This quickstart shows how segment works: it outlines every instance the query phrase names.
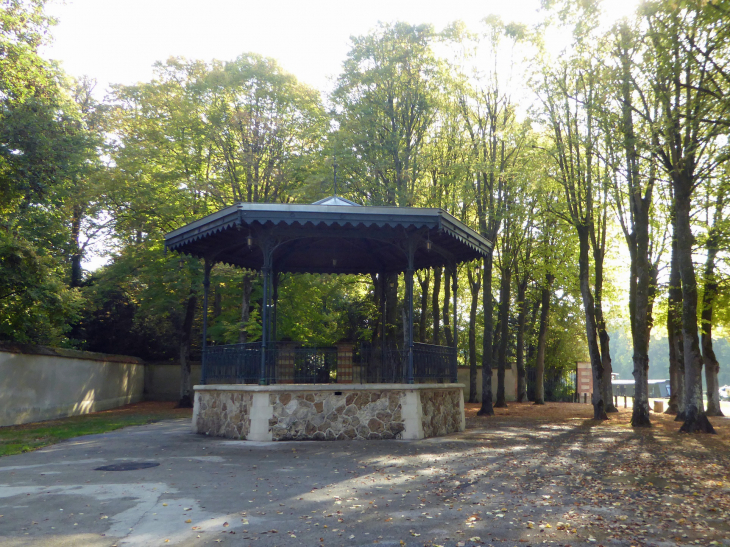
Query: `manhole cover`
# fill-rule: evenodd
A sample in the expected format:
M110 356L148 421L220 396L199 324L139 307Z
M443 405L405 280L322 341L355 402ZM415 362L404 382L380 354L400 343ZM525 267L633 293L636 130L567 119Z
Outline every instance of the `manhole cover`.
M159 466L160 464L156 462L128 462L124 463L109 465L96 468L94 470L109 471L127 471L143 469Z

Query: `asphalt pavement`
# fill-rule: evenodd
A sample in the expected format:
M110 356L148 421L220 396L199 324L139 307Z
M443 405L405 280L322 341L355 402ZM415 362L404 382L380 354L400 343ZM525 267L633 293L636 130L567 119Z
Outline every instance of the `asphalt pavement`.
M408 441L295 442L257 443L193 435L188 420L173 420L74 439L30 453L0 459L0 546L139 547L174 545L332 546L501 545L630 545L633 541L597 536L590 525L598 513L607 519L626 510L610 506L589 511L577 504L574 492L582 485L565 480L581 466L582 446L595 445L598 434L602 442L621 442L623 435L552 425L475 429L442 438Z

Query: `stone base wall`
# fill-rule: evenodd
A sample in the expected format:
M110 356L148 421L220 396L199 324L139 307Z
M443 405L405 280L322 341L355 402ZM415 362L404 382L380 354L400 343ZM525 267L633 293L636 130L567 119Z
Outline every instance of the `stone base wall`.
M194 426L197 432L208 435L240 439L245 439L249 436L251 421L251 413L253 398L253 394L249 392L208 391L200 393L196 393L195 404Z
M343 392L328 392L316 391L307 393L289 392L270 394L270 402L273 408L273 416L270 421L273 440L311 440L388 439L399 437L405 426L402 414L403 392L399 390L383 390L381 391Z
M319 386L289 385L264 386L224 385L196 386L192 428L193 432L236 439L263 441L296 440L339 440L416 439L443 435L464 430L464 407L460 384L420 385L396 384L361 384L356 386L328 385Z
M456 390L430 390L421 392L422 422L423 433L425 438L445 435L463 430L461 420L463 415L463 398L461 393Z

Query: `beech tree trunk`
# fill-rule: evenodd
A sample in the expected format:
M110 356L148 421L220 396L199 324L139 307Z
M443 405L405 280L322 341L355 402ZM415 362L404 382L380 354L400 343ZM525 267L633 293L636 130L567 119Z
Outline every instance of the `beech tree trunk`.
M541 308L538 337L536 362L535 363L536 372L535 395L534 405L544 405L544 374L545 366L544 366L550 302L551 286L554 280L554 276L550 274L546 274L546 282L541 291Z
M720 367L714 351L712 337L712 327L714 303L718 290L718 284L715 277L715 262L718 251L719 238L716 230L711 228L706 244L707 254L704 273L704 285L701 322L701 340L707 390L707 406L706 415L711 416L724 416L720 406L719 385L718 376Z
M481 273L477 268L475 273L471 268L467 268L468 279L471 296L470 317L468 333L469 357L469 376L470 380L469 385L469 398L468 402L473 403L478 402L477 385L477 363L476 340L476 324L479 300L479 294L481 286Z
M605 409L607 413L617 413L618 411L613 402L613 393L611 380L612 378L612 361L610 355L610 338L606 329L602 318L599 323L603 325L598 331L601 356L603 368L603 382L604 392L603 397L605 404Z
M631 291L634 295L634 301L631 310L632 316L633 362L633 374L635 381L635 391L631 423L632 427L647 427L651 426L649 411L648 379L649 359L648 355L650 328L650 313L651 267L648 260L648 246L649 242L648 223L648 212L643 210L643 214L636 214L635 227L635 256L632 261L634 264L631 282L634 286Z
M179 349L181 373L180 398L177 408L193 408L193 397L191 381L191 364L189 358L192 328L197 304L197 297L192 288L187 299L185 314L180 333L180 342Z
M383 277L386 284L385 289L386 308L385 327L385 340L386 344L392 343L396 344L399 339L398 334L399 317L397 313L398 295L398 284L399 278L398 274L388 274Z
M446 346L453 347L453 342L452 331L450 325L450 314L451 292L451 285L450 281L453 273L451 268L447 267L444 272L444 292L443 309L442 307L444 331L446 342Z
M536 333L538 314L541 304L541 295L534 300L532 307L531 316L528 331L531 335ZM533 364L533 358L535 357L536 347L536 336L530 336L530 343L527 349L527 358L526 360L528 364Z
M579 238L579 280L586 321L586 332L590 359L592 367L593 379L593 388L592 401L594 409L594 419L601 420L608 419L603 398L603 369L598 340L593 296L590 289L589 262L589 227L584 225L576 225Z
M250 302L253 285L253 273L247 271L243 273L242 286L241 318L239 334L239 343L247 343L248 338L248 334L246 329L250 318Z
M493 332L492 299L492 280L493 258L491 249L489 253L484 259L483 290L482 298L484 319L484 326L482 356L482 396L481 407L477 414L478 416L489 415L494 415L493 405L492 382L492 354Z
M419 325L418 338L421 343L427 343L428 311L428 300L430 284L430 272L428 269L422 277L419 272L416 272L421 291L421 299Z
M526 307L525 296L528 283L528 279L525 274L518 282L517 291L517 308L518 312L517 321L516 346L517 389L517 402L525 402L527 398L526 373L524 358L524 339L526 320Z
M677 251L676 236L672 237L672 249L670 263L670 274L668 294L668 304L667 327L669 350L670 397L667 413L677 415L676 421L684 421L685 417L684 370L684 364L681 315L682 301L682 290Z
M685 372L685 419L680 432L701 432L714 433L714 429L707 418L703 405L702 372L703 360L700 352L697 319L697 306L698 300L696 279L692 259L692 246L694 241L690 221L690 202L692 182L684 172L674 172L673 177L675 200L677 253L682 285L683 300L682 315L682 332Z
M497 396L494 406L498 408L506 408L505 387L506 356L509 339L509 320L511 288L511 280L512 272L510 267L507 264L501 271L499 315L500 319L500 337L498 349L497 364L498 368L497 373Z
M440 345L440 316L439 318L440 301L439 297L440 293L442 273L442 268L440 267L434 269L434 278L432 298L433 333L433 345Z
M613 394L611 381L612 367L612 363L610 353L610 338L606 329L605 320L603 313L602 306L603 264L603 249L605 249L605 240L601 243L602 249L594 250L595 274L595 301L596 323L599 340L601 358L603 370L602 374L603 384L603 398L606 412L618 412L613 402Z
M82 214L80 205L74 205L73 209L71 225L71 241L72 245L71 266L71 278L70 287L75 288L81 286L82 278L82 252L80 242L81 220Z

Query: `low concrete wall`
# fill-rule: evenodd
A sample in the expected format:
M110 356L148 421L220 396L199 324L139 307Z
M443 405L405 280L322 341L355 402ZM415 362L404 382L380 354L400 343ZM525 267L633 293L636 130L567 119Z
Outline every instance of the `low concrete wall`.
M460 392L463 386L456 384L335 384L318 386L300 385L252 386L248 385L217 385L195 386L195 399L192 423L192 432L215 436L258 441L299 440L330 440L419 439L444 435L463 430L465 426L463 397Z
M505 368L505 397L506 401L516 401L517 395L517 378L516 363L511 363L509 368ZM466 402L469 398L470 375L468 366L459 366L457 379L459 383L464 385L464 399ZM477 401L482 402L482 368L477 366ZM495 366L492 371L492 389L493 397L496 397L497 387L497 370Z
M0 348L0 426L13 425L52 419L109 409L142 400L144 384L144 364L138 358L16 344L2 344Z

